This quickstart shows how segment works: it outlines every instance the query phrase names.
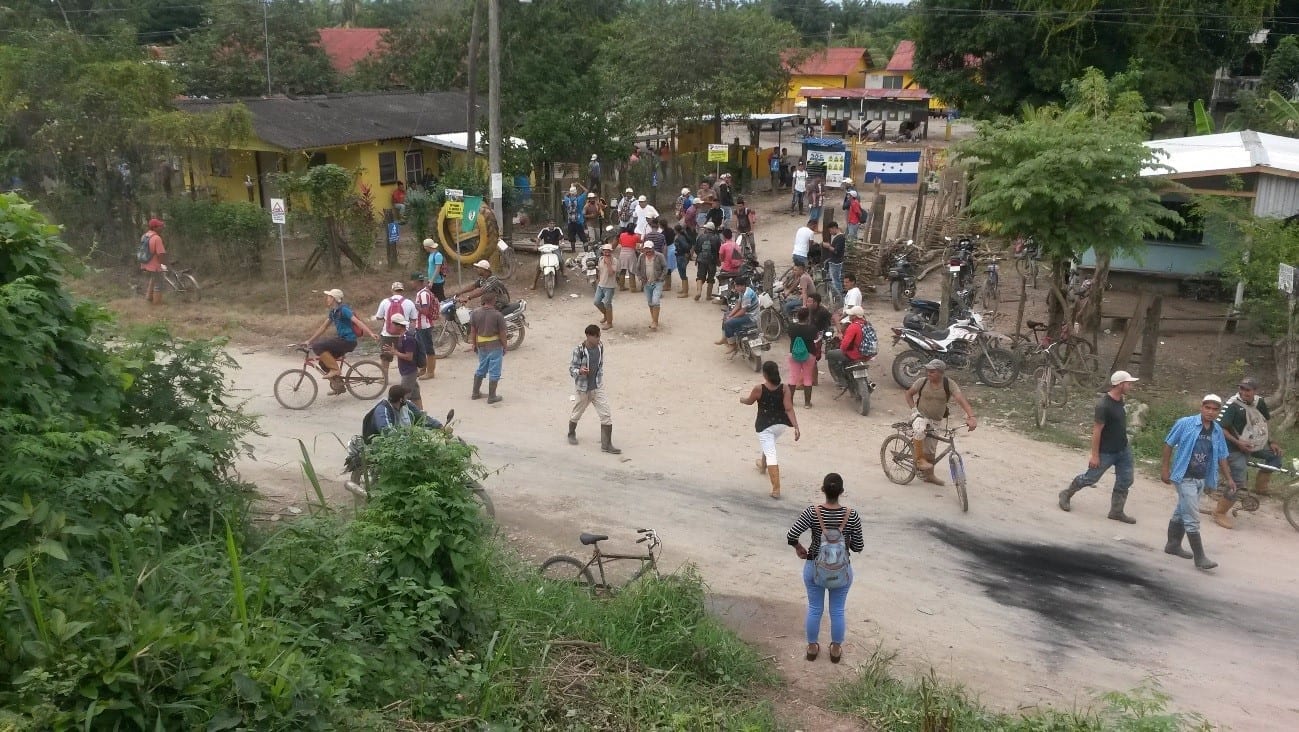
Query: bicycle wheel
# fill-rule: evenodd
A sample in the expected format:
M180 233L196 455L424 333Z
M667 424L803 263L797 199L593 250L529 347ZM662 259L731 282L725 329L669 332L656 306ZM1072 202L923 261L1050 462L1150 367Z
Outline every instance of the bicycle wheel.
M499 257L500 269L500 277L503 279L508 279L512 277L515 271L516 265L512 249L503 251Z
M1034 405L1035 409L1035 426L1040 429L1045 426L1047 419L1047 410L1050 404L1051 392L1051 380L1048 368L1043 368L1038 370L1036 377L1036 384Z
M999 307L999 287L997 283L988 280L981 289L981 302L982 306L985 311L995 313Z
M189 303L198 302L201 298L201 291L199 285L194 277L188 273L180 273L175 275L175 284L177 288L178 297L183 301Z
M903 485L912 481L916 474L916 467L914 458L912 441L904 434L895 434L888 437L882 444L880 453L882 467L887 478L892 482Z
M549 558L540 565L539 572L544 580L562 582L574 582L585 587L592 588L595 584L593 577L585 564L572 557L564 555L557 555Z
M489 519L494 519L495 515L494 504L490 496L482 486L476 481L471 481L469 485L471 489L474 500L478 502Z
M1007 387L1017 378L1019 371L1018 361L1009 350L993 347L987 349L985 357L979 359L975 365L976 374L984 384L994 387Z
M953 449L949 456L949 467L956 493L962 512L968 512L969 507L966 486L966 477L961 456Z
M1285 515L1292 528L1299 532L1299 490L1292 490L1284 500L1283 509Z
M344 383L347 391L351 393L354 397L363 400L371 400L379 398L383 393L388 384L387 376L379 362L363 360L350 363L344 377Z
M773 307L762 310L759 315L759 327L762 334L768 341L775 341L779 339L783 333L784 329L783 321L780 315L774 309L780 305L773 305Z
M274 382L273 392L276 399L285 409L300 410L308 407L315 401L318 391L318 386L313 376L304 368L288 370L280 374Z
M444 318L435 330L434 339L434 350L438 358L446 358L454 351L459 340L459 331L457 327Z

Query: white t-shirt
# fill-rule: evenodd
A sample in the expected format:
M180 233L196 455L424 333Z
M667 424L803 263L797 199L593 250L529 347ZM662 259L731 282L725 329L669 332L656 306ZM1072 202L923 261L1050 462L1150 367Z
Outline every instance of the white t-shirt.
M802 192L806 191L808 176L808 172L805 170L795 170L793 174L793 187L795 191Z
M400 294L393 294L392 296L381 301L373 319L384 322L381 336L394 337L394 333L389 332L388 328L387 315L390 303L400 303L402 314L410 324L415 324L418 318L418 312L413 302Z
M811 244L815 235L811 228L807 226L802 226L797 231L795 235L793 247L793 255L806 258L808 256Z
M658 218L659 214L654 206L647 204L643 207L638 204L634 210L634 215L636 223L635 233L643 237L649 230L649 220Z
M843 300L843 309L845 310L850 307L855 306L861 306L863 301L863 296L859 287L854 287L845 292Z

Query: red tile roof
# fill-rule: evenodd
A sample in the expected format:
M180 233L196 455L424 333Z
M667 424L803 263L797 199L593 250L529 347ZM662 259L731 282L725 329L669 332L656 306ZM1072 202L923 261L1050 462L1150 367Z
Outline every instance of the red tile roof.
M379 49L383 35L388 29L370 28L322 28L318 30L320 45L327 55L332 66L340 73L350 73L357 63L372 53Z
M855 74L864 58L866 69L872 65L868 49L839 47L819 50L811 54L796 68L789 68L790 73L795 75L848 76ZM799 52L799 49L787 49L784 56L788 58Z
M805 87L800 89L799 96L811 99L829 98L838 99L907 99L914 100L929 99L931 95L928 91L922 88L892 89L874 88L813 88Z
M891 72L908 72L913 71L915 49L915 45L914 41L908 40L901 40L896 48L885 69Z

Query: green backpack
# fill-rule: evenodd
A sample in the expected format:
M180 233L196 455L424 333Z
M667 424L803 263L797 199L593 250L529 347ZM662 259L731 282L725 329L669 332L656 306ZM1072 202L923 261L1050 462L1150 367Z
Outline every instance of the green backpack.
M810 356L810 352L804 340L801 336L796 336L793 340L791 348L791 356L796 362L801 363L807 361Z

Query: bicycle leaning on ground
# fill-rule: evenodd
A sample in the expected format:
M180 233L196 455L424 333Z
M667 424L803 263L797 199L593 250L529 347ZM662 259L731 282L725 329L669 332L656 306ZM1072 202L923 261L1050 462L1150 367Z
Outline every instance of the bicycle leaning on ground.
M884 439L880 452L882 467L889 480L897 484L911 483L918 471L914 453L914 431L910 422L896 422L892 426L896 433ZM953 484L962 512L968 512L968 499L963 461L955 442L955 434L962 426L952 427L945 423L941 429L927 428L924 439L948 445L942 452L935 455L932 462L936 465L943 457L947 458Z
M273 390L276 399L285 409L300 410L309 407L314 401L318 393L318 386L314 374L324 375L327 371L308 344L291 344L287 347L304 353L303 366L284 371L275 380ZM344 356L337 359L340 372L340 379L346 391L361 400L377 400L388 385L386 372L377 360L360 360L348 363Z
M182 301L188 303L198 302L201 298L201 289L194 275L192 268L178 269L175 265L178 260L173 260L171 265L163 265L163 269L157 272L160 280ZM137 277L133 279L131 286L132 292L138 296L143 296L143 289Z
M657 558L661 544L659 537L653 529L636 529L640 537L636 543L649 543L644 554L619 554L602 552L598 543L608 539L608 535L583 533L578 537L581 543L592 547L592 557L584 563L573 557L565 555L556 555L549 558L540 565L540 572L543 578L556 581L575 582L596 592L612 593L650 572L658 576ZM619 561L637 561L640 565L628 580L616 585L611 583L606 574L605 566ZM598 583L591 570L593 564L598 571L599 577Z

